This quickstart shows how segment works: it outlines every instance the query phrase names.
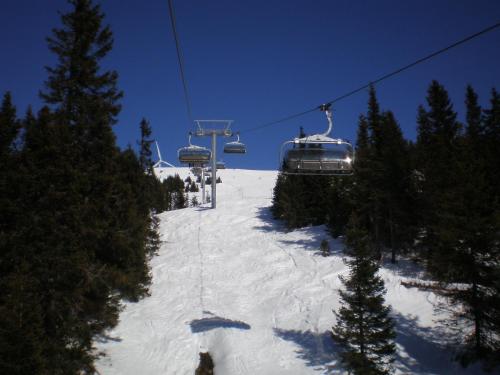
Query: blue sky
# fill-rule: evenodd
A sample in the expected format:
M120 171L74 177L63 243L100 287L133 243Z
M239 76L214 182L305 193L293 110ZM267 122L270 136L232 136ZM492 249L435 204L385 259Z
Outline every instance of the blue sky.
M179 35L185 61L186 75L195 119L218 118L234 120L233 130L245 130L321 104L500 20L500 2L489 0L393 1L279 0L174 0ZM164 159L177 164L176 150L187 143L187 133L192 127L187 118L169 18L167 0L107 0L100 3L115 36L114 49L103 63L103 67L117 70L120 76L119 87L124 91L123 108L115 129L119 145L135 144L139 134L139 123L142 117L149 119L161 147ZM377 92L381 106L394 112L407 138L414 138L417 105L425 103L426 91L431 79L438 79L448 90L460 118L464 118L463 96L468 82L477 90L482 104L487 105L492 86L500 90L500 28L378 85ZM0 13L0 44L3 48L0 63L0 93L10 90L21 115L31 103L36 110L42 106L37 94L46 78L44 67L55 62L44 41L52 28L60 25L59 13L69 8L65 0L3 0ZM262 130L245 133L241 140L249 147L245 156L220 155L230 168L277 169L280 144L296 135L301 124L308 133L322 132L326 125L324 115L318 112ZM363 92L335 104L333 136L355 140L358 115L366 111L367 93ZM208 138L194 141L208 146Z

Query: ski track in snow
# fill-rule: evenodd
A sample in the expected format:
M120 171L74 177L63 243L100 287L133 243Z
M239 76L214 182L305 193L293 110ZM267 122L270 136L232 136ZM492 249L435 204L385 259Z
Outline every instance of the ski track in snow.
M96 367L102 375L126 375L193 374L198 364L200 351L209 351L213 357L216 375L250 374L269 375L292 374L339 374L346 373L338 365L329 331L336 320L331 310L339 309L338 290L342 286L338 277L349 272L342 260L342 242L329 237L324 226L305 228L288 233L280 222L272 220L269 209L277 173L273 171L227 170L217 171L223 182L217 185L217 210L210 210L205 206L161 213L160 233L163 243L158 255L151 260L152 282L150 296L136 303L126 303L118 325L95 343L97 349L107 354L96 362ZM392 307L398 333L397 341L398 355L394 366L397 374L481 374L478 366L464 370L451 360L453 353L443 345L446 334L434 329L433 305L438 299L433 293L407 289L399 284L402 279L415 277L415 269L408 263L399 262L407 268L383 267L380 272L388 291L385 299ZM319 250L322 238L329 238L333 256L321 257ZM191 172L186 168L165 168L162 176L174 172L185 178Z

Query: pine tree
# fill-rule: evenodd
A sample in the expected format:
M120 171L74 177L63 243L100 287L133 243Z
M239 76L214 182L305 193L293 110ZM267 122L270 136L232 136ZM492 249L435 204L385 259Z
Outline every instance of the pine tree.
M387 374L391 372L391 364L394 359L395 347L393 340L395 337L394 324L389 314L391 309L383 304L385 291L383 280L377 275L378 265L373 257L373 251L370 247L370 241L366 231L357 228L357 219L352 218L346 240L347 250L351 258L345 260L350 269L349 277L340 279L345 289L340 291L341 306L339 311L335 313L337 321L332 330L332 337L341 347L340 357L347 370L355 374L365 375L376 374Z
M488 366L493 366L500 352L497 319L500 315L500 301L496 281L500 272L500 259L498 231L499 223L495 205L497 193L490 178L491 162L488 158L486 129L488 125L482 123L481 111L476 94L471 87L467 87L465 104L467 108L465 134L461 134L461 129L446 92L437 82L433 82L429 89L428 102L430 110L419 109L418 166L423 176L419 201L424 203L420 216L420 222L424 229L428 271L445 289L450 285L460 284L461 288L446 292L452 316L447 323L451 327L463 326L464 322L473 328L468 332L460 331L460 347L458 359L465 366L480 359Z
M355 169L356 173L355 177L357 190L355 194L359 212L360 221L365 227L369 234L374 245L374 249L378 257L382 255L383 239L383 225L381 188L384 172L384 168L382 155L383 139L383 118L376 95L374 87L371 86L369 92L368 109L366 117L361 117L358 132L358 136L363 137L358 142L359 155L357 155Z
M196 196L193 196L191 200L191 207L197 207L199 204L198 200Z
M153 167L152 156L151 145L153 141L151 138L152 130L149 122L143 117L140 124L140 133L141 135L139 143L140 150L139 153L139 161L141 166L145 172L149 175L153 175Z
M58 58L57 65L53 67L46 67L49 77L46 83L47 92L41 92L41 97L48 103L56 106L58 118L70 125L76 126L81 136L91 144L97 145L99 135L107 135L102 141L108 141L112 134L108 125L116 122L116 117L122 107L116 102L124 95L116 86L118 74L114 71L107 71L100 73L99 62L112 50L113 38L109 26L101 26L104 18L99 5L93 5L91 0L69 0L73 10L61 16L63 27L53 30L53 36L47 39L49 48Z
M335 238L345 234L348 221L352 211L353 211L353 189L354 185L352 176L339 176L331 179L330 186L327 192L326 209L326 223L331 234Z
M382 252L386 247L391 249L391 261L396 262L396 251L406 242L411 242L411 222L408 212L411 208L410 189L411 183L410 160L408 153L408 145L392 112L388 111L382 112L376 97L375 89L371 87L369 92L368 109L366 116L360 115L356 153L354 181L352 187L352 207L359 219L359 225L367 231L374 246L374 250L378 257L382 257Z
M10 92L8 92L4 95L0 109L0 162L4 162L5 158L11 151L13 147L18 134L20 128L20 124L17 118L16 113L16 109L12 102L12 98Z
M484 132L483 147L485 151L488 165L490 166L488 174L488 179L492 186L497 192L500 191L500 173L498 168L491 167L500 165L500 93L498 93L496 89L492 89L489 108L484 110Z
M466 93L467 120L465 137L460 144L459 167L455 172L460 178L460 183L446 194L440 206L447 212L444 218L439 217L439 226L435 227L436 239L436 247L439 258L434 274L445 286L451 283L460 283L463 287L448 294L454 318L448 323L452 326L456 326L466 320L473 328L469 334L464 336L464 331L460 334L461 348L458 358L464 366L478 360L484 360L487 367L493 365L500 352L500 340L494 332L499 329L496 319L500 310L500 299L495 281L500 270L500 253L497 214L494 202L496 193L488 181L488 169L482 140L481 109L477 103L477 96L470 86Z
M492 89L489 107L483 111L484 118L483 129L483 136L481 144L485 152L486 172L486 180L492 194L491 198L484 203L492 203L491 208L494 212L493 227L490 227L497 238L490 244L492 257L496 255L496 266L492 266L492 274L491 279L494 281L492 287L493 291L490 295L490 301L487 302L488 306L486 317L489 334L489 339L495 339L489 344L490 348L489 360L491 366L499 366L500 364L500 327L500 286L500 265L497 263L500 258L500 248L499 250L500 239L498 238L500 225L500 173L497 167L500 163L500 95L496 89Z
M191 181L189 189L190 192L198 192L199 190L198 185L193 181Z
M277 178L276 183L273 189L273 194L272 205L270 209L272 214L275 219L280 219L283 217L284 213L283 201L285 198L283 194L284 187L286 176L280 171Z
M469 84L466 89L466 96L465 103L467 111L466 116L466 136L469 140L469 142L479 145L479 140L481 135L483 131L482 126L482 112L481 108L478 103L478 96Z
M382 114L382 136L380 152L380 157L382 168L378 180L379 184L378 188L379 192L378 196L381 201L381 210L382 223L380 224L382 233L381 236L384 242L385 246L391 248L391 262L395 263L397 250L401 247L404 242L409 243L413 240L411 228L412 224L411 214L413 207L413 202L410 196L410 161L407 144L404 138L401 130L392 112L388 111Z
M6 261L10 258L7 254L12 245L10 241L11 235L16 227L16 216L20 214L19 209L16 203L18 195L19 179L19 169L16 165L17 157L12 146L15 140L18 136L19 124L16 114L16 109L12 102L10 93L5 93L0 109L0 213L0 249L3 249L0 253L0 275L6 275L12 264Z
M461 127L456 119L456 115L445 88L434 80L429 87L427 99L429 110L419 109L419 122L417 146L418 164L417 168L422 177L423 182L419 199L420 212L418 214L421 219L425 235L424 241L427 251L426 257L430 271L436 265L435 273L439 273L441 268L446 268L446 264L439 265L441 258L440 254L435 251L436 233L440 225L446 223L447 209L447 202L453 201L452 192L461 182L460 178L461 174L459 162L460 156L460 135Z
M19 157L20 180L16 184L18 191L14 200L23 214L15 216L16 229L9 235L17 241L7 248L10 263L0 265L10 267L9 278L0 280L10 289L0 304L0 308L9 311L20 301L28 301L30 294L22 295L14 291L36 289L30 293L38 297L30 306L35 323L40 310L41 324L35 328L26 345L32 342L42 346L31 352L36 366L36 358L43 357L46 373L70 373L93 372L93 360L96 355L92 346L95 336L116 323L119 309L118 296L135 298L143 294L149 277L145 259L151 226L149 205L142 205L141 182L144 175L136 159L132 168L122 171L131 160L123 157L116 146L112 126L120 109L118 102L122 94L116 87L117 74L112 71L101 72L99 64L112 47L112 36L108 27L102 27L103 13L89 0L71 0L72 9L62 16L63 27L53 30L53 36L48 39L49 47L58 57L55 67L47 68L49 75L42 97L54 109L43 108L36 119L30 114L25 121L24 147ZM30 279L24 279L12 272L20 268L23 262L28 263ZM129 184L123 182L127 177L135 177ZM124 238L123 233L129 233L130 237ZM11 362L1 366L16 365Z
M47 373L48 366L47 359L44 355L44 346L43 317L38 285L36 280L32 275L27 263L23 262L14 271L0 279L0 285L2 292L0 299L0 336L0 374L42 374Z
M93 337L105 327L116 323L118 307L116 299L111 296L101 268L93 262L82 243L86 240L80 224L83 203L76 189L79 175L75 173L72 156L73 152L71 145L72 133L68 127L56 121L48 108L44 108L40 111L36 124L26 127L25 144L22 156L22 164L24 179L20 185L22 198L19 203L24 215L19 217L16 250L19 258L31 261L31 274L40 286L38 293L44 318L43 325L43 355L47 362L50 373L75 373L83 369L91 370L94 357L91 353Z
M355 209L360 225L367 230L371 227L372 217L372 204L371 175L372 171L371 166L371 158L372 150L370 146L368 127L368 121L364 115L360 115L358 124L356 148L356 158L354 164L354 170L355 188L353 192L353 199L355 202Z

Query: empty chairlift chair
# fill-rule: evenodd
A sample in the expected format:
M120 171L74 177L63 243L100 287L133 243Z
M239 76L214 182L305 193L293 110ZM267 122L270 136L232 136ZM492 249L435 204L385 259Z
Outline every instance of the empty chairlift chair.
M329 125L328 130L322 134L317 134L300 138L296 138L283 144L281 154L282 166L284 174L309 175L349 175L353 173L354 150L350 142L340 139L335 139L328 136L333 126L332 119L332 113L328 105L324 105L319 108L326 113Z
M178 149L178 158L181 163L192 165L203 165L209 163L211 159L211 151L204 147L193 145L191 143L191 135L189 135L189 146Z
M235 141L229 142L224 145L224 153L233 154L245 154L246 152L246 147L239 139L239 134L237 134L237 141Z

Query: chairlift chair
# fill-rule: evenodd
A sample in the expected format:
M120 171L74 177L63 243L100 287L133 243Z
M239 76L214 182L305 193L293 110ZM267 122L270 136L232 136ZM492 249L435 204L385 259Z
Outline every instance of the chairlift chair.
M226 169L226 167L225 162L224 162L220 160L221 161L217 161L216 164L216 166L217 170L222 169Z
M191 168L191 172L196 176L201 176L202 172L202 167L200 167L196 166L196 167Z
M326 175L330 176L341 175L350 175L353 173L354 151L351 143L346 140L331 138L329 136L333 126L332 117L332 113L330 109L330 105L323 105L319 108L326 113L329 126L326 132L322 134L317 134L299 138L283 143L281 150L280 160L282 160L283 173L291 175Z
M202 165L210 162L211 158L211 151L204 147L193 145L191 143L191 134L189 134L189 146L183 147L178 150L178 158L181 163L192 165Z
M233 154L245 154L246 152L246 147L239 139L239 134L235 134L237 135L237 140L235 141L229 142L224 145L224 149L223 151L224 153Z

